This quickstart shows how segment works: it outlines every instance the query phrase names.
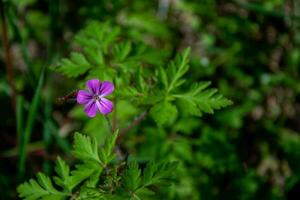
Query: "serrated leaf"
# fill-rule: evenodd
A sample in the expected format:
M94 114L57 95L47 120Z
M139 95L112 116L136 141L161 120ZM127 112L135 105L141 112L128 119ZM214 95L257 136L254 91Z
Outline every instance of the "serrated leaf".
M222 95L217 93L217 89L205 89L211 84L208 82L202 82L204 83L200 83L194 84L188 92L182 94L178 94L174 95L173 96L179 99L182 105L182 108L192 115L201 116L203 112L213 114L214 110L231 105L232 103L231 101L226 98Z
M168 88L168 79L167 74L165 70L165 68L164 70L161 66L159 69L159 77L161 82L165 88Z
M65 190L70 191L73 189L70 186L70 174L69 176L70 171L69 166L59 157L58 156L56 163L55 170L58 175L58 177L54 177L54 180L56 184L64 188Z
M105 165L109 163L114 157L115 155L113 151L113 149L115 145L116 140L118 136L118 130L114 133L109 135L106 140L104 144L103 148L100 149L99 154L101 162Z
M159 103L158 103L151 108L150 113L151 116L158 125L161 125L170 124L174 122L177 116L177 108L169 102L168 101L164 101Z
M126 41L128 42L118 43L120 44L115 44L113 48L113 54L115 57L116 61L121 62L126 58L127 58L127 57L131 51L132 46L130 42Z
M64 199L68 194L60 192L54 188L51 181L49 177L48 177L42 173L38 173L37 177L38 181L38 182L32 179L28 182L26 182L20 185L17 189L18 193L19 193L19 197L23 198L26 200L48 199L56 200Z
M181 54L177 55L174 61L171 61L168 67L167 71L169 82L167 89L167 93L169 93L177 87L178 87L185 82L181 79L184 74L188 71L189 67L188 62L189 62L189 58L190 48L186 48Z
M79 196L75 199L78 200L99 200L104 199L104 200L107 198L104 198L104 191L102 191L97 188L98 189L90 188L88 187L87 189L86 187L84 188L80 191Z
M146 93L148 89L148 86L145 80L142 76L141 73L139 73L138 78L138 85L141 92Z
M70 183L70 187L73 188L79 184L83 181L88 179L89 178L96 172L99 170L103 170L102 166L95 162L91 161L88 161L82 164L76 165L76 169L72 171L71 172Z
M177 162L173 162L158 164L153 163L155 162L149 162L143 172L143 176L142 185L144 187L146 187L150 185L163 183L172 178L172 174L173 174L178 165L178 163Z
M140 170L138 165L136 161L133 161L128 164L128 167L123 174L122 179L121 179L123 187L127 190L133 192L140 187L141 179L141 170Z
M98 144L95 138L92 138L88 136L85 136L79 133L75 133L74 140L74 147L73 154L78 158L84 161L92 160L97 162L100 163L101 163L98 155Z
M62 59L61 64L58 68L55 68L56 71L58 71L64 75L68 77L76 77L83 74L92 67L90 63L88 62L83 54L75 52L72 52L70 56L70 58L66 58Z

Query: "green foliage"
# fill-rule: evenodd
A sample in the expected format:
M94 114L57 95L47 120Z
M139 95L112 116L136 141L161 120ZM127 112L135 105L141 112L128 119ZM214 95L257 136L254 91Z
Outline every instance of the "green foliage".
M221 95L214 89L207 89L209 83L201 83L193 84L190 90L186 92L183 86L186 81L184 77L187 73L189 69L189 64L190 48L186 48L183 52L177 55L174 60L170 61L166 68L160 66L152 65L158 71L143 70L143 67L150 64L141 57L146 55L151 52L152 47L146 47L141 43L133 43L129 39L118 42L120 35L120 28L113 26L108 23L103 23L91 22L87 27L80 31L75 37L75 43L83 50L80 52L72 53L70 59L62 59L62 65L57 68L57 71L67 76L77 77L82 74L88 72L87 78L94 76L102 78L115 79L119 91L117 93L118 99L124 99L134 101L137 106L147 106L150 110L150 114L154 120L159 125L172 125L176 121L178 109L176 103L177 99L189 113L197 116L201 116L203 112L212 114L214 110L231 105L231 101ZM82 58L77 60L82 60L81 62L75 61L74 56ZM151 78L145 79L149 74ZM99 71L101 68L101 76ZM152 82L152 84L147 83Z
M76 77L85 73L88 69L92 67L90 64L83 55L75 52L71 53L71 54L69 59L66 58L61 61L62 62L61 67L57 70L60 72L65 75L69 77Z
M67 196L76 199L101 199L106 196L110 198L125 199L133 197L136 198L142 198L138 195L144 195L145 190L154 195L149 186L161 184L164 180L170 183L170 179L173 175L172 174L176 168L176 163L171 163L157 164L151 163L147 164L142 177L141 175L141 170L137 162L130 162L125 170L126 171L116 171L115 175L120 177L115 177L115 179L118 183L112 181L109 173L110 169L118 169L114 167L119 165L119 163L112 162L114 155L114 148L118 133L116 132L109 137L107 139L103 147L99 148L95 138L91 138L75 132L74 141L74 146L73 155L81 160L81 164L76 165L74 170L70 171L70 167L58 156L55 168L57 175L53 177L54 182L60 187L60 191L53 186L51 179L42 173L37 173L37 181L33 179L20 185L17 190L20 197L27 200L44 199L66 199ZM110 185L105 185L106 189L100 184L103 183L110 183ZM105 181L99 181L101 177Z
M20 150L19 169L19 177L23 177L24 175L25 170L26 152L28 147L27 147L31 137L33 128L35 124L35 119L37 114L37 110L40 103L40 96L42 91L42 87L44 83L45 76L46 70L45 66L44 66L41 72L40 76L34 95L32 102L30 105L28 116L24 130L24 133L20 133L19 135L20 139L20 145L19 152ZM23 127L19 127L20 130Z
M208 113L213 114L215 109L220 109L220 108L228 106L232 104L233 103L222 95L217 93L217 89L206 89L210 84L210 82L204 82L202 83L198 83L194 84L188 92L182 94L178 94L172 95L177 98L178 98L183 107L187 110L187 112L193 115L200 116L202 116L202 113Z
M1 12L1 41L0 50L4 53L0 60L0 101L1 105L0 126L0 177L1 199L16 199L16 185L25 180L15 172L16 160L20 160L19 173L30 178L37 168L50 177L27 182L23 189L28 198L43 194L39 199L169 199L210 200L231 199L296 199L300 190L300 143L299 110L300 84L299 80L300 62L300 5L299 1L267 0L242 0L226 1L204 0L150 1L94 0L73 2L69 1L6 0L0 2ZM116 87L114 93L108 97L114 103L114 112L108 115L114 129L120 129L116 154L112 151L114 142L105 118L99 115L91 119L86 117L81 106L73 98L57 103L56 99L72 91L84 88L86 81L93 78L112 81ZM168 170L176 173L165 178L158 163L175 160L180 162L176 169ZM76 134L76 149L70 150L70 140L75 131L84 132L89 136ZM175 183L169 187L161 187L177 177ZM128 162L122 161L129 153L131 157ZM52 158L61 155L54 164ZM44 65L46 73L40 74ZM5 43L5 34L9 45ZM151 159L153 164L146 164ZM14 104L15 92L17 97Z
M58 67L53 69L58 71L62 74L68 77L77 77L87 72L92 68L99 67L105 67L106 63L105 62L104 55L108 54L109 47L114 43L120 33L120 29L117 27L112 27L107 23L91 22L88 26L77 34L75 38L75 45L80 46L82 51L80 52L71 52L70 58L66 58L62 59L61 63ZM130 44L125 44L122 46L114 46L113 53L118 60L124 60L127 55L130 51Z
M67 194L60 192L56 189L53 186L51 181L49 177L48 177L42 173L38 173L37 176L37 180L39 181L36 181L32 179L30 181L23 184L18 187L18 192L20 193L20 197L27 200L43 199L50 200L59 199L57 200L64 199Z
M174 122L176 118L178 112L176 106L167 101L162 101L164 102L160 102L153 106L150 111L150 114L157 124L161 125L166 124L170 124Z
M231 105L232 102L220 94L218 93L216 89L207 89L211 82L196 83L192 84L191 88L186 92L182 92L179 88L187 81L182 77L188 72L189 66L189 57L190 49L188 48L183 52L176 56L175 60L170 62L167 69L159 68L159 78L160 82L163 86L163 90L160 94L164 95L163 101L162 101L155 105L151 108L150 113L153 118L158 124L162 125L167 124L171 124L175 121L178 111L175 105L172 101L178 101L178 105L189 114L197 116L202 116L202 112L212 114L214 110Z
M91 160L93 161L100 162L100 160L98 154L98 145L96 139L92 139L89 137L82 135L78 133L75 133L74 140L74 152L73 152L76 157L82 160L87 161Z

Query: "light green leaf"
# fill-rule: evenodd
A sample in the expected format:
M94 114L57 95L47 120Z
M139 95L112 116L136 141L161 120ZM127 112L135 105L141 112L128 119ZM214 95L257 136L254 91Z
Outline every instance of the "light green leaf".
M182 108L192 115L201 116L203 112L213 114L214 110L231 105L233 103L232 102L220 94L218 94L216 89L206 89L210 84L210 82L201 82L203 83L198 83L194 84L188 92L181 94L177 94L173 95L173 97L178 98L179 102L182 106Z
M55 68L55 70L59 71L59 72L68 77L76 77L83 74L93 66L88 62L83 54L76 52L72 52L70 56L70 58L66 58L62 59L61 64L58 68Z
M155 162L149 162L143 172L142 186L145 187L155 184L159 184L168 182L168 179L171 179L173 175L172 175L176 169L178 165L178 163L177 162L173 162L158 164L153 163Z
M177 116L177 108L169 102L165 101L164 101L155 105L151 108L150 113L151 116L159 126L160 125L170 124L174 122Z
M76 165L76 169L72 171L71 172L70 183L70 187L73 188L75 187L83 181L86 180L92 176L93 174L99 170L103 170L102 166L101 166L97 163L92 161L88 161L84 163L79 165Z
M125 57L126 59L127 57L131 51L132 46L130 42L122 42L124 43L115 44L113 47L113 54L115 57L116 61L120 62L124 61Z
M51 181L49 177L48 177L42 173L38 173L37 177L38 181L36 181L32 179L28 182L26 182L20 185L17 189L18 193L19 193L19 197L23 198L26 200L48 199L54 200L56 199L58 200L65 199L68 194L60 192L54 188Z
M100 163L100 160L98 154L98 144L95 138L90 138L92 137L85 136L79 133L75 133L74 140L74 148L73 152L76 157L84 161L92 160L97 162Z
M134 192L136 190L140 187L141 179L141 170L140 170L138 165L137 162L133 161L132 162L128 164L128 168L125 171L122 177L122 184L123 186L126 190Z
M188 71L189 67L188 63L189 61L190 48L186 48L181 54L177 55L174 61L171 61L168 67L167 71L169 82L167 89L167 94L184 83L186 81L183 79L181 79L184 74Z
M59 157L58 156L56 163L55 170L58 175L58 177L54 177L54 180L56 184L62 187L68 191L70 192L72 189L70 183L70 174L69 176L70 171L69 166Z
M106 140L104 144L103 148L100 149L99 154L101 162L105 165L109 163L114 157L115 155L113 151L113 149L115 145L116 140L118 136L118 130L114 133L109 135Z

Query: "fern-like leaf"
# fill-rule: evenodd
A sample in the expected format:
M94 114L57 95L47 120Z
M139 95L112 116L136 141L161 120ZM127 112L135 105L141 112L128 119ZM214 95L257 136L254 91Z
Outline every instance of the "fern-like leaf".
M116 132L110 135L109 135L104 144L103 148L100 149L99 154L101 162L105 165L109 163L114 157L115 155L113 151L113 149L115 145L116 140L118 136L118 129Z
M70 56L70 58L66 58L62 59L60 66L57 68L55 69L64 75L68 77L78 77L78 76L83 74L89 70L92 66L87 60L85 56L83 54L76 52L72 52Z
M69 173L70 173L70 169L68 165L59 157L58 156L56 163L55 170L58 175L59 176L55 176L54 179L55 183L63 188L68 191L71 192L72 189L71 184L71 179Z
M188 70L189 69L189 65L188 64L189 60L190 48L186 48L181 54L177 55L174 61L171 61L168 67L166 75L167 74L168 76L167 93L169 93L176 88L183 84L185 81L182 77ZM163 74L162 76L164 77L165 75Z
M178 98L180 101L185 110L187 110L190 114L198 116L202 116L202 113L207 113L211 114L215 111L214 110L222 108L232 104L232 103L233 102L226 98L222 95L218 93L217 94L217 89L206 89L210 84L210 82L202 82L204 83L200 83L194 84L188 92L181 94L177 94L173 95L173 97Z
M74 150L73 152L76 157L84 161L92 160L97 162L100 163L99 155L98 154L98 144L95 138L91 138L87 136L85 136L79 133L75 133L74 140Z
M18 192L20 197L26 200L35 200L39 199L54 200L58 200L65 199L68 195L68 194L61 192L60 192L54 188L51 181L49 177L48 177L42 173L38 173L37 175L37 179L38 181L32 179L28 182L26 182L20 185L17 189Z

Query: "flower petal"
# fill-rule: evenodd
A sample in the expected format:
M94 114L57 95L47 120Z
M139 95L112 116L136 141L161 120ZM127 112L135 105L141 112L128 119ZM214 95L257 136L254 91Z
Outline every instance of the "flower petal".
M102 97L106 96L110 94L114 91L114 84L108 81L103 81L101 84L100 90L99 93L101 96Z
M92 94L99 94L99 92L101 84L99 80L97 79L92 79L88 81L87 82L87 86L89 90Z
M96 102L96 104L100 112L105 115L111 112L112 112L113 108L113 103L109 100L105 98L101 98L101 100Z
M91 118L96 116L97 112L97 107L95 101L91 100L85 107L84 111L87 115L87 116Z
M79 90L77 94L77 103L82 104L87 104L91 99L92 101L93 95L91 93L85 90Z

